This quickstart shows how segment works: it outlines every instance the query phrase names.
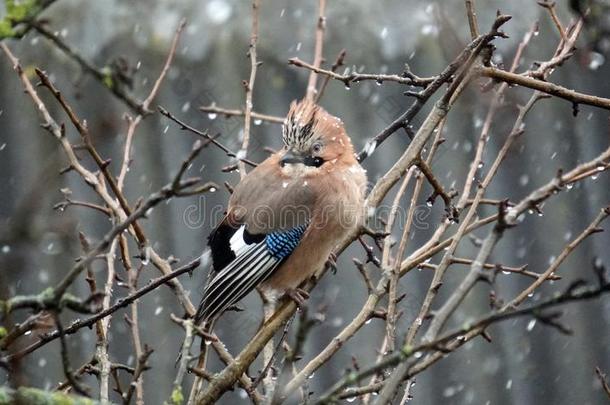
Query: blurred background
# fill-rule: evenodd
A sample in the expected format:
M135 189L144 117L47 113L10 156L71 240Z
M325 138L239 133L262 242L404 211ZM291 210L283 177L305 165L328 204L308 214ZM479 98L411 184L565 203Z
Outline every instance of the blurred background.
M171 0L95 1L59 0L44 13L50 28L99 68L124 60L135 71L132 92L139 100L147 95L164 62L174 30L183 16L188 20L174 62L156 102L195 127L221 133L221 141L238 151L244 120L201 113L197 107L215 102L219 107L242 108L245 99L241 81L249 76L250 63L246 55L250 32L250 3L236 0L179 1ZM39 127L39 117L4 55L0 59L0 298L37 292L58 281L80 254L78 230L95 240L109 230L108 218L83 208L70 207L61 213L51 208L64 198L59 189L69 187L75 199L98 201L76 174L57 174L67 163L55 140ZM607 401L594 372L595 365L610 373L610 299L566 306L564 321L576 331L570 337L524 318L490 328L493 344L476 339L416 378L413 404L601 404ZM418 76L437 75L470 40L463 1L388 0L384 2L335 0L328 3L324 54L329 66L343 47L347 50L346 67L364 72L401 73L406 62ZM608 112L583 105L575 118L570 103L556 99L540 101L526 119L525 134L518 141L489 190L487 198L519 200L531 190L549 181L560 168L568 169L599 154L609 143ZM304 96L308 72L286 65L291 56L312 62L317 1L264 0L260 11L259 68L254 91L254 111L284 116L291 100ZM529 215L520 226L506 232L491 261L513 266L529 263L529 270L540 272L610 201L610 179L606 172L550 199L544 206L544 216ZM111 169L117 170L125 137L127 107L70 59L33 31L19 41L7 41L26 69L44 68L86 122L103 157L114 157ZM610 98L610 7L606 1L557 1L559 16L566 25L587 7L592 7L574 57L551 76L551 81L587 93ZM186 261L202 253L207 235L223 210L229 194L223 186L213 194L170 201L157 208L143 225L159 253ZM148 117L138 129L126 191L131 202L160 188L170 180L196 139L158 114ZM357 83L346 89L342 82L331 82L320 104L331 113L342 118L358 149L409 106L412 100L402 95L405 88L395 84ZM337 275L327 274L309 299L310 315L322 310L325 321L311 331L300 366L318 353L360 309L367 292L351 258L366 258L363 249L355 243L339 258ZM169 320L170 313L183 314L170 289L161 288L139 301L143 341L156 349L144 380L147 403L159 403L170 394L176 356L184 332ZM495 63L510 64L517 45L536 20L540 29L526 50L518 72L552 56L559 39L546 11L533 0L488 1L477 3L480 31L488 30L498 9L514 17L504 28L510 38L496 41ZM432 167L446 187L462 187L491 97L473 84L449 115L442 146ZM354 354L362 366L375 360L384 332L383 320L371 322L309 381L309 389L319 394L351 367ZM538 300L578 278L593 279L592 264L596 258L610 264L610 232L587 239L560 269L563 280L545 285L531 299ZM64 379L57 341L35 352L16 365L11 383L52 389ZM244 302L245 312L225 314L216 331L235 355L256 331L261 317L259 298L252 293ZM529 98L530 90L509 88L492 129L485 163L489 164L510 130L517 113L515 106ZM399 325L403 332L413 320L432 276L430 270L413 271L401 280L400 291L406 293ZM409 143L403 133L397 132L363 163L372 183L392 165ZM189 172L215 182L237 184L240 174L220 172L229 160L217 149L207 148ZM249 158L257 162L268 156L263 147L280 148L280 126L254 121ZM112 359L134 365L130 336L121 311L113 316L110 350ZM442 218L443 204L439 198L431 209L425 207L426 190L410 252L425 242ZM489 285L478 285L453 319L454 326L489 311ZM95 345L94 333L86 328L68 339L74 367L89 360ZM509 300L528 281L517 275L499 275L496 293ZM180 277L195 302L199 300L205 271L199 269L192 278ZM452 267L439 299L465 274L465 266ZM223 396L221 404L246 403L244 391L238 389ZM458 250L461 257L472 257L477 249L465 239ZM158 274L150 264L143 269L140 285ZM56 102L44 95L57 119L65 119ZM86 296L87 284L82 279L72 290ZM100 280L106 275L102 262L94 264ZM9 320L16 323L26 315L16 312ZM0 370L0 385L10 378ZM68 134L75 141L78 135L70 127ZM63 318L67 323L76 315L67 313ZM474 233L482 238L487 228ZM126 293L117 286L116 296ZM96 388L93 377L85 380Z

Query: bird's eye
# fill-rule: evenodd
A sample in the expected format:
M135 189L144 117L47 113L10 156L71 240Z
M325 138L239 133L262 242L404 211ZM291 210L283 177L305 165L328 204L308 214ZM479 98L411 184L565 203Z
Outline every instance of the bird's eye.
M303 163L307 166L315 167L319 167L323 165L324 164L324 160L319 157L309 156L304 159Z
M312 147L312 152L316 154L321 152L322 148L322 144L318 142L316 143L314 143Z

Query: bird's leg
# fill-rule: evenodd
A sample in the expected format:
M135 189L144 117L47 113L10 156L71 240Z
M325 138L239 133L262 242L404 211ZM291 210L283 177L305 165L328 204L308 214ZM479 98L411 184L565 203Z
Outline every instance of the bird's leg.
M306 301L309 297L310 296L308 292L298 287L293 289L291 288L287 290L286 289L285 295L291 299L296 303L299 308L305 308L306 305Z

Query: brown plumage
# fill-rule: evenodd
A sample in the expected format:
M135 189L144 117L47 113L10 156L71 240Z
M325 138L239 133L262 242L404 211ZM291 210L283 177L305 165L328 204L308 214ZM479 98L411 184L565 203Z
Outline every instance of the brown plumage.
M229 201L226 217L210 236L209 243L212 253L214 269L217 273L206 290L197 315L197 321L214 319L228 307L236 302L257 286L279 293L291 292L323 266L332 251L362 220L366 175L355 158L354 149L341 121L309 100L292 103L283 127L284 148L268 158L249 173L235 189Z

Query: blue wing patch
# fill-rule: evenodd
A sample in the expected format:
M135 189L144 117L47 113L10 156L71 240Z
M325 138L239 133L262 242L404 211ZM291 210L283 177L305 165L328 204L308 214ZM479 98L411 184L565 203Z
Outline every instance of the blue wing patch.
M268 252L274 257L281 260L286 258L292 253L299 243L306 229L306 225L302 225L285 231L276 231L269 234L265 237L265 242Z
M288 230L272 232L266 235L252 235L247 232L244 225L232 234L227 231L223 238L217 237L218 241L224 243L224 253L230 253L231 257L227 255L219 258L226 261L231 260L215 276L207 287L196 315L195 319L197 323L214 319L227 309L245 296L258 285L268 278L282 262L295 250L303 236L308 224L304 224ZM216 240L212 240L210 246L217 247Z

